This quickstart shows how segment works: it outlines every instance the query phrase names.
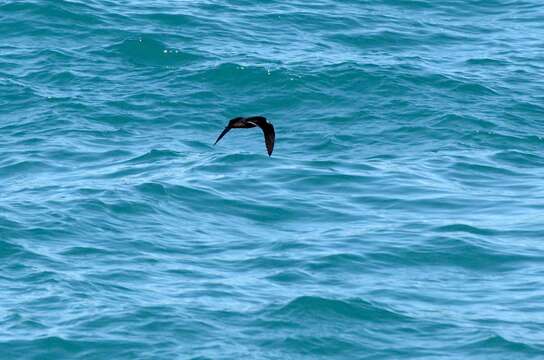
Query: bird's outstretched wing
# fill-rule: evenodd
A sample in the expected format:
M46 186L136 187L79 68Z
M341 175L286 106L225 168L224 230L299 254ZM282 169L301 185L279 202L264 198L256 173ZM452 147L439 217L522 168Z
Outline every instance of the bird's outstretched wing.
M269 156L271 156L274 147L275 139L275 131L273 125L266 120L266 118L259 116L254 117L247 119L252 122L261 128L264 134L265 142L267 150Z
M224 129L215 142L214 145L217 144L217 143L221 138L225 136L225 134L232 128L228 126L224 128Z

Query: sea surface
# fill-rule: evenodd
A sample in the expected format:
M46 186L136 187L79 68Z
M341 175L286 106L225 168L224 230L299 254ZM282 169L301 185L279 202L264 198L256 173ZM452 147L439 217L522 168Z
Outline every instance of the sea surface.
M544 359L544 3L540 0L361 0L271 1L0 0L0 359L166 359ZM276 127L276 148L268 158L260 129L233 130L214 147L213 142L231 117L264 114Z

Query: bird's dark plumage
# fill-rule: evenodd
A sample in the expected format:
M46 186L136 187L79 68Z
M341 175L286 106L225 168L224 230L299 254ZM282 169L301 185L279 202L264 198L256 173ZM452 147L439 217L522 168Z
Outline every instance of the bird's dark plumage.
M252 128L257 126L261 128L264 134L265 142L267 150L269 156L271 156L274 147L275 139L275 133L273 125L267 121L265 117L260 116L246 117L238 117L231 119L227 125L219 136L214 144L215 145L230 129L235 128Z

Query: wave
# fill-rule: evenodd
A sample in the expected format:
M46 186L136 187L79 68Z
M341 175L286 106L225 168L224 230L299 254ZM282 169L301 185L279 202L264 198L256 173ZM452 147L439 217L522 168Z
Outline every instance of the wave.
M109 47L107 51L116 53L121 57L129 61L139 65L156 66L178 66L187 65L197 61L202 61L203 57L193 53L168 46L161 41L148 37L141 37L134 39L128 39Z
M484 235L488 236L497 234L497 231L490 229L481 228L468 225L464 224L450 224L434 228L434 231L441 232L464 232L476 235Z
M90 26L103 24L100 17L100 13L98 9L86 3L80 1L76 2L50 3L46 3L31 1L19 1L0 5L0 11L9 14L15 14L21 17L33 19L37 19L51 21L57 21L57 25L64 24L68 26L73 25L78 26L82 24Z
M73 339L68 336L60 336L50 335L28 340L29 339L21 340L17 339L4 341L0 344L0 348L6 358L18 358L23 352L30 355L35 354L35 349L47 349L48 355L57 358L65 358L66 356L77 359L82 358L86 358L88 353L93 353L96 355L102 353L104 357L115 353L116 358L134 358L146 353L150 356L155 351L146 350L146 346L138 341L126 339L104 340L106 339L91 340ZM38 359L40 356L33 356L32 359Z
M469 344L462 346L462 349L470 350L470 354L485 354L486 356L499 356L507 352L522 353L526 354L539 355L543 354L544 348L539 344L533 344L510 340L497 334L487 336L483 339L475 341Z
M368 262L379 264L392 262L410 267L429 266L445 266L458 267L481 272L487 272L506 271L517 267L524 263L536 261L532 255L513 250L508 250L503 246L496 245L484 240L479 233L477 237L455 236L453 232L450 236L433 237L423 244L413 246L409 249L400 249L394 248L382 250L367 254ZM452 227L446 227L447 231L451 231ZM437 232L443 232L443 228Z
M170 150L153 149L143 155L138 156L134 158L127 160L126 163L133 164L144 163L148 163L163 160L167 160L174 159L180 156L178 152Z
M295 321L304 319L310 321L326 320L335 321L349 321L354 320L375 322L384 321L409 321L410 318L394 311L359 299L340 300L314 296L302 296L294 299L274 312L275 316L285 317Z
M4 240L0 240L0 258L7 259L18 254L26 250L21 246ZM5 227L0 223L0 234L2 237L9 238L9 233Z
M2 166L0 166L0 178L18 177L23 176L34 175L41 172L48 172L58 171L62 170L62 167L51 165L44 161L34 160L24 160L16 163Z

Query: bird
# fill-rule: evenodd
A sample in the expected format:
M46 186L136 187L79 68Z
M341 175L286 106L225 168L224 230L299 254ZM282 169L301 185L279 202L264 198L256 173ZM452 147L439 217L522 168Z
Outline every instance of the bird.
M230 120L227 125L222 132L218 137L214 144L214 145L221 140L230 129L237 128L252 128L257 126L260 127L264 134L265 143L268 155L271 156L274 147L275 139L275 131L273 126L265 117L261 116L252 116L250 117L236 117Z

